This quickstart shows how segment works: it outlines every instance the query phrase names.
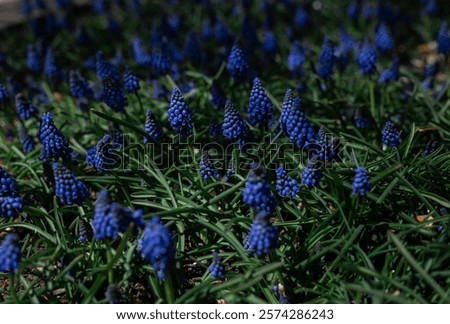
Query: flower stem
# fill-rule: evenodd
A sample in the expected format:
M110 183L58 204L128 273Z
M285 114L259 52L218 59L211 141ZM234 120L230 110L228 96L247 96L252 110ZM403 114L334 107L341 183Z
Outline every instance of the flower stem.
M106 242L106 249L107 247L106 253L107 261L108 269L107 267L108 277L108 281L110 284L114 282L113 272L113 268L112 257L110 243L108 239Z
M15 284L15 277L12 273L12 275L10 275L10 280L9 284L10 296L12 297L13 301L15 304L19 304L19 301L16 293Z
M166 301L169 304L173 304L175 301L175 297L173 283L172 276L169 270L166 275L166 277L163 284L165 293Z
M376 124L378 123L379 119L378 113L375 101L375 85L373 81L371 80L369 80L369 88L370 104L370 108L371 114L374 119Z

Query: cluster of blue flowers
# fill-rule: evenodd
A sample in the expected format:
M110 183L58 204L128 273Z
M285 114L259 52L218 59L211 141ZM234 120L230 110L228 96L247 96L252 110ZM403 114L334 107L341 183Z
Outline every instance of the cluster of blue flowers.
M213 254L213 259L211 264L209 265L208 270L211 275L211 277L215 279L219 279L223 277L225 269L225 268L219 257L219 255L217 251L214 251Z
M25 97L23 94L20 93L16 95L15 100L15 101L17 112L22 120L27 120L33 116L34 115L38 114L38 108L27 99Z
M193 124L192 113L189 107L186 103L180 91L176 88L174 88L172 94L169 108L168 112L169 120L171 126L178 135L180 135L180 139L183 139L187 137L192 134L193 128Z
M7 234L0 245L0 272L7 272L12 275L17 271L20 265L20 261L21 259L20 254L20 250L19 239L18 235L14 233L9 233L11 234Z
M306 166L302 172L301 177L302 177L301 181L306 187L311 188L315 186L318 186L322 177L323 177L323 173L321 169L321 163L317 155L314 155L308 162Z
M397 40L396 22L402 18L400 12L381 2L375 6L371 1L351 1L347 13L352 23L359 26L359 19L373 20L370 26L376 26L365 39L354 38L344 26L340 27L338 39L331 33L324 37L320 52L306 40L296 38L313 25L308 5L297 5L292 1L262 1L263 30L258 30L249 12L253 1L242 0L231 8L232 15L243 17L241 26L229 25L240 30L240 41L233 34L227 24L218 17L210 1L200 1L209 14L198 24L202 30L183 32L184 18L172 9L160 16L160 23L151 27L149 44L136 35L116 48L116 56L107 58L96 46L93 36L81 22L71 27L72 21L64 14L57 16L48 13L41 22L34 18L34 9L47 9L42 0L24 0L22 10L29 20L31 30L36 37L26 48L26 57L16 61L0 52L0 66L5 75L5 87L0 83L0 103L6 111L10 108L18 114L0 123L5 139L15 141L15 127L19 128L19 140L27 159L33 159L33 152L39 150L45 180L61 204L82 206L94 192L89 191L96 186L88 180L89 188L76 175L105 173L121 181L114 168L118 165L117 151L123 149L124 156L129 153L123 136L131 121L141 122L139 137L145 144L166 143L170 136L166 135L168 123L180 140L176 145L183 146L182 140L194 135L196 140L205 138L235 143L241 151L222 169L218 170L208 150L203 150L197 175L192 179L217 182L212 186L202 186L201 190L219 196L242 179L239 157L247 154L246 148L253 148L252 139L260 141L265 131L270 131L278 141L290 141L297 151L309 149L315 152L301 172L301 179L281 166L272 174L264 168L252 165L242 193L243 211L254 218L243 246L248 253L260 258L277 248L279 236L275 216L285 217L277 208L276 188L281 204L293 204L302 188L316 190L324 176L324 166L330 166L337 157L338 142L327 135L325 127L319 127L324 119L308 118L324 108L315 95L326 97L326 103L334 107L333 95L342 93L352 63L366 78L361 81L387 96L375 100L386 111L372 117L366 103L360 103L359 93L337 99L352 103L354 107L325 124L331 130L334 122L345 131L372 132L381 126L381 118L389 118L381 133L382 145L393 148L400 146L400 122L403 112L399 109L399 116L388 116L385 101L402 99L391 83L401 80L405 100L412 92L412 84L400 78L400 64L406 64L405 52L396 50ZM129 230L134 236L141 230L138 249L143 259L148 261L161 281L167 279L176 259L174 236L157 215L145 223L142 209L135 210L111 199L109 192L103 188L97 195L92 226L96 240L114 240ZM436 100L447 96L448 83L438 84L450 51L450 36L447 22L443 20L437 33L436 61L426 66L421 77L422 93L434 92ZM29 201L39 201L31 191L47 196L52 191L22 190L22 198L15 179L0 166L0 217L17 218ZM18 270L20 261L19 236L9 233L0 245L0 270L13 274ZM64 29L73 31L73 41L80 47L82 65L65 69L62 63L72 61L71 57L64 58L57 42L48 42ZM115 39L125 30L110 6L121 7L115 1L111 6L103 0L94 0L91 10L104 21L106 31ZM79 161L77 156L84 144L92 140L88 131L74 134L65 130L77 123L98 128L96 134L108 133L86 150L86 161ZM352 185L352 194L366 198L372 187L366 167L357 167ZM106 108L116 112L106 132L92 114L85 120L77 119L89 111L95 102L106 106L94 111ZM277 6L285 6L292 17L285 27L287 47L277 37ZM226 269L215 250L207 270L214 279L223 278ZM426 146L420 148L426 157L436 151L447 141L435 132ZM89 239L88 212L73 223L78 224L79 242L85 244ZM119 304L124 301L120 287L111 283L106 290L106 301ZM293 79L288 81L268 77L267 72L279 67L288 70ZM423 0L422 12L428 15L436 14L438 5L436 0ZM276 85L293 86L285 92L279 119ZM64 100L63 86L68 86L71 97L80 111L73 112ZM140 0L133 0L127 4L135 18L143 14ZM57 0L60 9L69 8L72 0ZM285 290L279 291L280 303L288 302ZM179 188L167 174L170 191ZM41 123L37 134L41 147L35 142L36 120ZM57 118L67 116L76 117L65 124ZM185 72L186 67L198 69L205 74L197 77L198 71ZM201 121L210 120L208 130L200 128ZM27 175L21 174L24 187L29 186ZM267 66L266 71L256 64L258 59ZM242 99L244 91L249 98L247 107ZM161 110L168 102L167 117ZM66 137L54 123L53 114ZM315 86L311 78L322 92L311 91ZM25 73L17 69L21 63L25 68ZM147 85L151 85L151 95L147 96ZM63 210L78 210L66 205ZM152 94L154 98L150 106L148 99ZM354 126L346 124L353 117ZM189 78L196 75L195 85ZM200 125L194 130L194 119ZM313 72L310 79L308 62ZM68 138L77 151L70 148ZM44 87L37 80L46 80ZM175 1L167 1L170 8ZM226 174L221 183L222 170ZM185 99L195 108L190 108Z
M43 148L41 156L41 160L46 160L53 159L57 160L60 158L64 161L71 161L72 148L70 148L68 141L55 125L53 121L53 115L50 113L44 113L41 119L41 122L39 130L39 138L42 144Z
M297 180L293 179L292 177L288 176L286 171L283 167L279 167L278 169L277 167L276 173L277 177L276 188L280 196L285 197L290 197L291 199L295 199L295 197L300 188L298 184Z
M241 80L249 79L251 74L252 74L248 59L245 53L238 43L235 43L231 50L230 54L229 54L227 67L230 74L234 79Z
M277 228L272 225L268 216L266 212L262 212L257 215L252 224L250 231L246 240L244 243L244 248L251 253L257 257L262 257L266 255L270 250L277 248L278 244L278 232Z
M207 150L206 149L203 153L202 158L199 165L200 169L200 173L202 177L205 181L209 180L211 178L216 180L220 178L220 175L218 170L214 167L214 163L212 159Z
M231 100L227 100L225 106L224 115L224 119L222 125L222 133L225 138L230 141L237 141L241 147L252 137L251 132L249 127L242 118Z
M396 128L395 124L389 121L387 122L386 122L385 126L382 132L382 138L383 144L387 146L388 147L396 147L399 145L400 139L400 133L398 129Z
M144 144L150 143L153 141L157 141L161 140L162 136L162 132L160 127L157 122L155 116L151 110L147 110L146 114L146 118L144 130L146 134L146 136L144 136Z
M114 150L120 147L120 143L117 143L109 134L105 134L103 138L99 140L97 144L88 149L86 153L86 160L89 165L93 166L96 170L101 171L106 171L113 168L116 165L118 157Z
M277 203L275 197L271 189L270 184L267 179L265 170L261 167L255 167L251 171L242 194L243 194L243 202L247 203L250 207L255 209L257 213L262 212L269 214L274 213Z
M19 194L19 189L16 183L16 179L14 178L1 167L0 168L0 216L4 218L10 218L17 217L22 210L23 206L23 201Z
M358 167L355 172L355 178L352 185L352 194L357 194L362 197L366 197L367 193L371 188L371 186L369 182L369 178L367 174L366 168L362 167Z
M150 262L157 275L160 280L165 280L167 273L174 262L176 252L172 234L162 223L159 217L155 215L146 226L142 237L138 242L138 248L143 258Z
M61 203L68 205L76 204L81 206L85 200L89 195L88 190L84 183L77 179L73 173L63 165L55 161L52 165L54 175L55 183L55 192L56 196L60 199Z
M137 210L134 212L130 209L116 202L111 201L108 191L103 190L98 193L98 196L95 205L95 209L93 223L95 238L98 240L102 240L107 238L116 239L120 233L124 233L131 224L134 224L134 228L144 228L144 222L142 218L142 210Z
M267 127L269 122L271 119L274 108L272 103L268 97L266 92L262 85L261 81L258 77L253 80L253 86L250 95L249 103L247 109L249 114L249 118L250 124L254 126L259 123L262 127Z
M305 115L301 105L301 100L297 97L294 98L291 90L287 90L283 103L282 112L280 118L280 124L282 129L286 134L291 142L295 144L299 149L307 148L316 135L308 119Z

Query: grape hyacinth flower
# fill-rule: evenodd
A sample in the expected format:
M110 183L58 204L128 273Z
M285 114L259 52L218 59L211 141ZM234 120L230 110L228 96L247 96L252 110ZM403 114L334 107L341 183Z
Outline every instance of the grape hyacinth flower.
M170 124L177 134L180 135L180 139L184 139L192 134L193 126L192 113L189 107L186 103L180 91L176 88L174 88L172 94L168 111L168 116Z
M229 72L233 79L240 80L244 80L249 79L251 73L249 64L247 56L237 42L235 42L228 57L228 61L227 66Z
M354 51L357 47L358 44L352 36L352 35L348 33L346 29L343 27L341 27L340 30L340 44L343 46L350 52Z
M285 169L281 166L276 170L277 179L276 186L279 195L283 197L289 197L292 199L294 199L296 195L300 188L299 188L297 180L294 179L288 175Z
M70 91L73 97L76 98L84 98L88 99L93 98L94 94L92 87L89 84L87 80L83 78L79 71L75 71L71 70L69 74L69 85Z
M430 140L427 144L423 151L424 155L427 156L431 154L436 151L436 150L439 146L440 142L436 140Z
M304 28L308 25L309 21L309 14L305 6L298 6L295 12L294 18L294 22L296 26L300 28Z
M133 93L139 90L140 88L139 83L139 79L134 73L131 69L132 68L127 67L125 71L124 78L124 84L125 90L129 93Z
M379 51L383 53L390 52L394 49L394 43L390 32L387 25L383 22L382 22L377 26L376 31L376 44Z
M224 109L227 99L225 94L216 81L213 81L213 83L211 89L211 102L216 109Z
M120 287L115 284L112 284L110 283L107 288L106 292L105 293L105 297L109 304L120 304L124 303L124 300Z
M16 179L14 178L2 168L0 166L0 217L6 218L10 218L17 217L22 210L23 203L22 199L19 195L18 187L16 183Z
M429 90L427 91L433 90L434 86L435 78L433 77L427 77L421 82L421 86L425 91Z
M119 148L119 144L113 141L110 135L105 134L103 138L99 140L94 150L89 150L86 160L98 171L106 171L113 168L116 165L118 156L114 151L115 149Z
M335 50L334 46L329 38L325 37L322 48L319 58L319 63L317 69L317 74L324 80L329 80L333 72L333 68L335 61L334 50Z
M202 28L201 35L204 40L208 41L212 39L214 35L213 26L212 28L211 20L209 19L204 19L202 23Z
M376 72L377 53L375 46L370 43L368 39L366 39L361 47L357 56L357 62L361 73L366 76L369 76Z
M63 73L56 61L56 59L52 48L50 47L49 47L46 52L44 64L44 73L47 78L50 82L55 83L55 84L59 82L63 79Z
M7 195L5 196L1 195L0 198L0 217L7 218L14 218L18 216L22 210L23 206L23 201L21 197L17 195Z
M22 120L27 120L38 113L38 107L34 105L28 99L27 100L23 94L20 93L15 96L15 103L17 112Z
M142 216L142 210L136 210L134 213L130 208L123 206L116 202L111 202L108 191L104 190L99 192L95 205L93 224L96 241L108 238L112 239L116 239L120 233L125 232L130 225L133 224L135 229L143 229L145 225Z
M159 217L155 215L146 226L142 237L138 242L138 248L143 258L150 262L151 265L156 272L158 279L162 281L165 280L167 273L170 267L175 261L175 257L176 251L171 232L163 225Z
M216 20L215 31L215 36L218 42L224 44L227 49L231 42L232 44L233 39L232 35L230 31L226 25L220 20Z
M0 85L0 104L4 105L8 102L9 98L9 94L6 88L1 84Z
M352 184L352 194L361 196L362 197L366 197L368 191L370 191L371 187L367 173L366 169L363 167L358 167L355 171L355 178Z
M254 126L258 124L266 129L270 120L271 120L274 109L274 107L272 103L268 97L266 92L262 85L261 81L258 77L253 80L253 86L250 95L249 103L247 108L249 115L249 120L251 125Z
M108 76L102 79L102 84L103 88L101 94L101 100L116 112L120 112L124 110L127 105L128 107L128 101L124 91L120 85L118 81L113 78Z
M318 155L318 159L322 161L331 161L336 155L335 149L336 143L330 140L331 139L327 136L326 131L324 127L320 127L317 138L316 145L318 146L318 150L317 155Z
M321 163L317 155L314 155L308 162L305 168L302 172L301 176L302 176L301 182L308 188L311 188L319 185L320 181L323 176L323 174L321 170Z
M450 54L450 36L448 28L448 24L446 21L442 22L438 33L437 42L437 53L442 54L446 55Z
M102 51L98 51L96 54L96 72L99 79L103 81L104 79L111 78L115 81L117 82L121 82L122 80L122 76L115 66L108 62L104 60Z
M278 244L278 230L271 224L268 215L263 212L257 215L253 222L251 226L250 232L247 238L244 243L245 250L257 257L262 257L266 255L270 250L277 248Z
M210 123L208 129L208 133L212 138L217 139L218 139L222 131L222 126L215 118L211 118Z
M240 148L251 138L251 132L249 127L241 117L238 112L235 106L231 100L227 100L225 105L224 116L224 120L222 124L222 133L225 138L230 141L238 141Z
M234 178L235 180L236 174L235 176L236 170L236 161L234 157L233 156L231 160L225 176L224 181L229 182L231 182Z
M0 196L14 196L18 194L18 187L16 183L16 179L13 177L1 167L0 168Z
M23 151L27 154L34 150L36 144L34 139L33 136L32 136L28 134L26 129L22 126L21 126L19 130L19 136L22 146Z
M391 67L387 69L382 72L378 81L379 84L386 84L390 82L397 81L399 78L399 60L398 58L394 58Z
M351 20L355 21L358 19L359 15L359 5L357 0L352 0L347 8L347 15Z
M78 227L79 231L79 236L78 240L80 243L84 243L86 242L88 238L87 237L87 230L86 226L87 226L84 220L80 218Z
M53 158L53 159L57 160L60 158L66 162L71 161L72 148L70 148L67 140L64 136L55 125L53 121L53 117L51 113L44 113L41 119L41 122L39 130L39 139L43 146L43 150L41 156L41 160L45 161Z
M171 63L167 55L157 50L152 53L151 58L151 66L153 73L157 76L162 76L169 73L171 68Z
M136 36L132 38L131 43L134 60L138 66L143 67L150 67L152 63L152 59L150 55L146 52L143 46L142 41L139 37Z
M187 35L187 37L184 48L184 51L186 55L193 64L200 64L203 60L201 47L199 42L194 32L190 31Z
M162 136L162 132L160 127L157 123L156 119L152 111L151 110L147 110L146 114L146 118L144 130L147 135L148 136L144 136L144 144L147 144L152 142L153 141L157 141L161 140Z
M257 167L259 168L255 168L251 171L242 194L243 196L243 202L247 203L250 207L255 209L258 212L274 213L277 203L266 176L266 171L261 167Z
M292 108L288 112L285 118L285 122L286 126L285 131L291 141L299 148L303 148L309 145L311 140L315 138L315 133L309 121L305 115L301 106L301 99L297 97L293 99Z
M400 139L400 133L399 131L392 122L388 121L385 125L384 129L382 131L382 140L384 145L388 147L396 147L399 145Z
M302 51L300 41L294 41L291 46L287 61L288 69L290 70L294 77L296 77L302 74L303 72L303 65L305 61L305 58Z
M283 132L287 133L287 122L289 115L290 115L293 108L294 102L294 97L292 89L288 89L285 94L282 105L282 111L280 117L280 126L283 131Z
M278 43L276 37L274 33L270 31L266 31L264 37L263 43L262 45L264 54L266 55L266 58L270 59L274 58L278 51Z
M86 199L89 195L89 192L86 186L78 179L75 176L71 171L64 166L57 162L53 162L52 166L55 182L55 194L59 199L61 203L67 205L71 205L75 204L81 206Z
M0 245L0 272L7 272L12 275L19 269L21 256L20 255L21 248L20 248L18 235L14 233L8 233L5 237Z
M30 71L36 73L40 73L42 70L42 60L38 52L35 47L31 44L29 44L27 48L27 58L26 56L27 67Z
M209 154L207 150L205 150L202 155L202 158L199 164L200 169L200 173L203 179L203 180L207 181L208 179L212 178L216 180L220 178L220 175L218 171L214 166L214 162Z
M219 257L219 255L217 251L214 251L213 254L213 259L211 264L209 265L208 270L208 271L213 279L218 279L222 278L224 274L225 268Z

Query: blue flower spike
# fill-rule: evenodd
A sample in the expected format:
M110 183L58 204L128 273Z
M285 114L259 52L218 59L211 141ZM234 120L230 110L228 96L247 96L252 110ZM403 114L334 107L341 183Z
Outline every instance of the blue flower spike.
M212 263L209 265L208 270L208 271L213 279L218 279L222 278L224 274L225 268L219 257L219 253L216 251L213 252L213 256Z
M168 115L169 121L171 126L174 130L180 137L180 139L186 138L192 134L193 128L193 124L192 113L189 107L186 103L180 91L176 88L174 88L172 94L168 111Z
M369 182L369 178L367 174L366 168L362 167L358 167L355 171L355 176L354 180L352 184L352 194L361 196L362 197L366 197L368 192L371 188L371 186Z
M175 257L176 251L172 235L168 228L164 226L159 217L155 215L146 226L143 234L141 238L138 242L138 249L144 259L148 261L156 272L159 280L164 281L168 272L175 261Z
M8 233L0 244L0 272L6 272L12 275L19 269L21 257L20 255L21 247L20 249L19 239L18 235L14 233Z
M258 77L253 80L253 85L250 96L249 103L247 108L249 115L249 120L251 125L254 126L258 124L263 127L267 128L269 122L272 118L274 107L265 90L262 85L261 81Z
M253 222L248 236L244 243L245 250L257 257L264 257L269 251L278 248L278 232L277 228L272 225L270 221L270 218L267 213L261 211L256 217Z

